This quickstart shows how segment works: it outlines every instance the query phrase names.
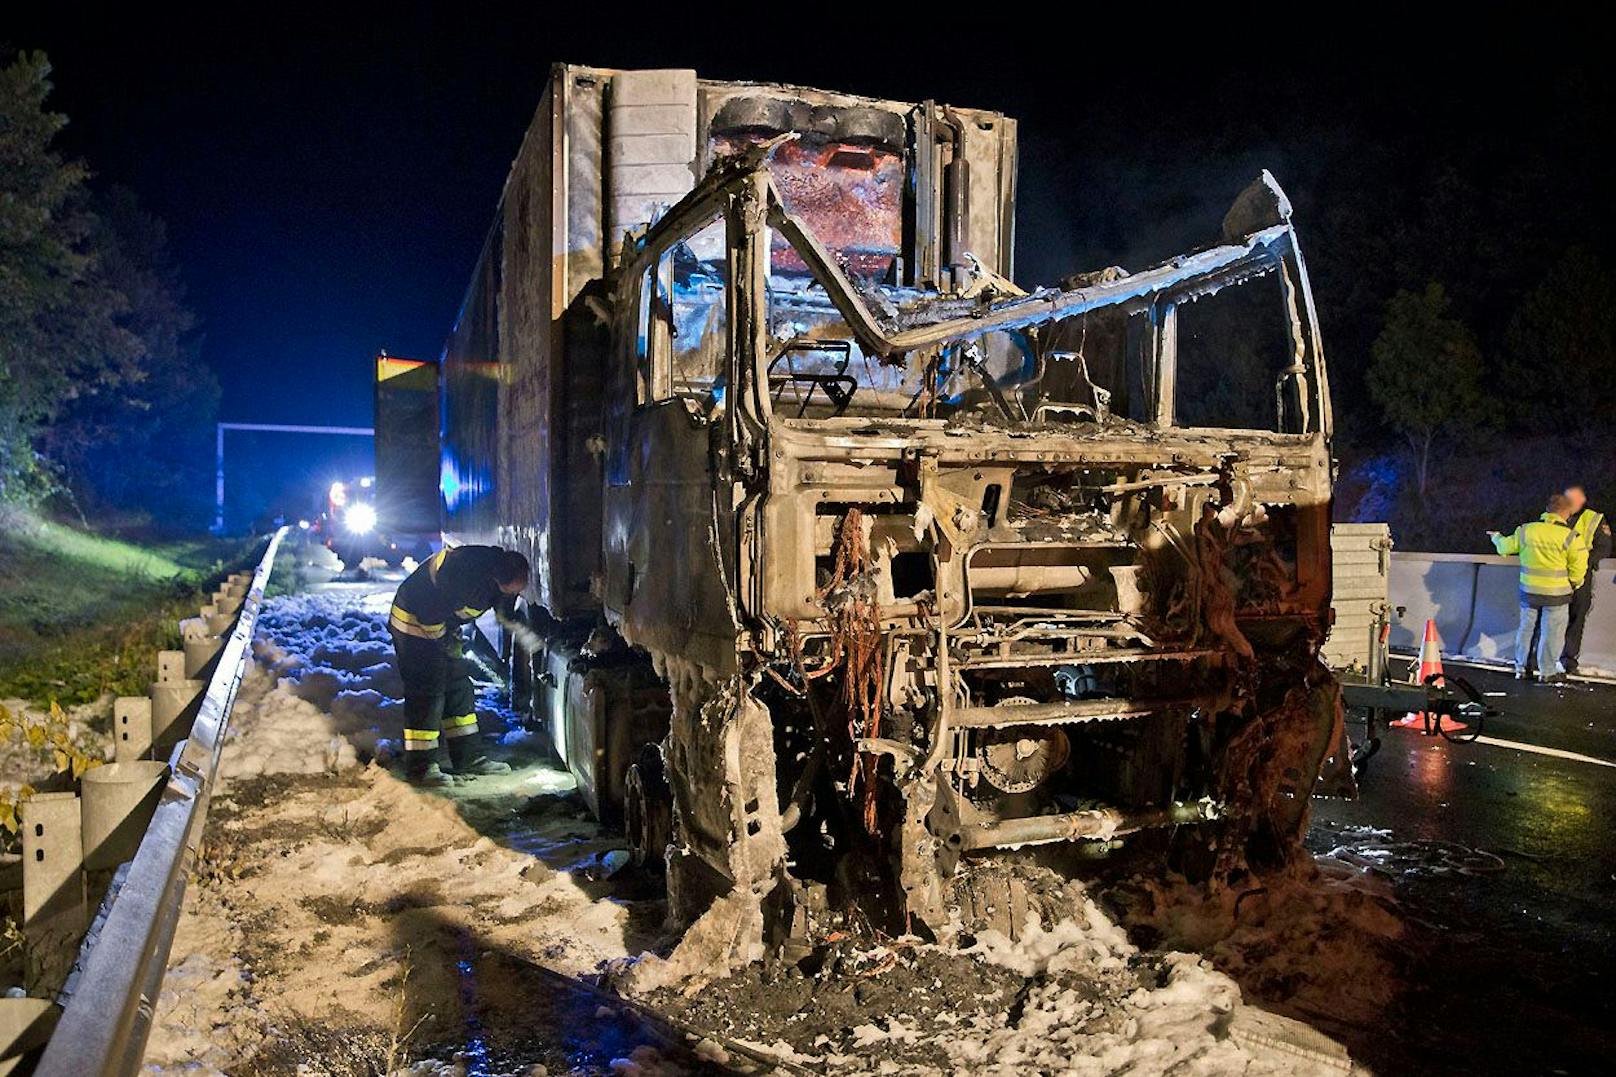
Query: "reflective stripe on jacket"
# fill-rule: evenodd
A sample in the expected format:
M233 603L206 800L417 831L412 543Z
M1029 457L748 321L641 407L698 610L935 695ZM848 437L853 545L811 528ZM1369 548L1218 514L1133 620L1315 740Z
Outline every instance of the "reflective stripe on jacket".
M394 631L431 640L442 639L446 630L446 623L423 623L412 614L395 603L391 608L388 626Z
M1577 514L1571 525L1577 541L1581 544L1584 550L1591 551L1600 527L1604 522L1604 514L1585 508Z
M504 553L499 547L462 546L441 550L426 560L401 584L395 594L388 625L395 632L430 640L456 636L464 624L475 619L492 607L498 606L505 617L512 616L515 598L503 593L494 577L495 566Z
M1565 521L1551 513L1545 513L1538 521L1522 525L1512 535L1499 535L1493 540L1499 555L1518 555L1520 560L1519 583L1523 595L1568 600L1573 590L1583 582L1587 571L1587 548L1577 541L1577 535Z

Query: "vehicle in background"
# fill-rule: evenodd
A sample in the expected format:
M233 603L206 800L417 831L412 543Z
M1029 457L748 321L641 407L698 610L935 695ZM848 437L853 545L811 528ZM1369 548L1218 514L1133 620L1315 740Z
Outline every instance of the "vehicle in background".
M546 642L540 655L511 654L517 700L545 723L594 811L623 820L642 856L666 864L675 916L751 906L774 938L820 931L851 910L886 931L950 932L961 909L1013 906L981 895L1030 862L1071 875L1127 846L1195 879L1230 880L1277 868L1299 853L1310 788L1325 756L1343 751L1339 688L1319 656L1330 622L1331 410L1317 318L1287 199L1267 172L1236 197L1213 244L1133 274L1112 266L1029 292L1012 282L1017 125L997 112L701 78L691 71L622 71L558 65L527 133L443 358L438 485L447 539L520 548L536 567L523 612Z
M390 567L400 567L408 557L419 561L433 552L432 535L396 531L388 526L389 514L376 477L364 476L333 482L327 490L324 508L311 527L348 569L358 569L366 559L380 560Z
M376 533L385 537L389 555L424 560L441 542L442 520L438 482L440 408L438 364L434 361L389 356L384 350L375 359L375 467L374 500Z
M376 558L395 568L408 558L419 561L430 555L441 541L442 523L437 480L439 433L438 365L434 362L391 356L384 351L375 358L375 450L376 474L335 482L327 489L324 507L312 525L322 541L352 570L367 558Z

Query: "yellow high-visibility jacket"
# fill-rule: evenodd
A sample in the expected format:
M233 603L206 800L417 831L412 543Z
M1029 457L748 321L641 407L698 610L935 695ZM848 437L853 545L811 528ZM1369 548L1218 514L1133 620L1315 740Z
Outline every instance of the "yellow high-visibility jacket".
M1513 534L1496 536L1493 543L1500 556L1518 555L1520 560L1519 582L1523 598L1530 599L1532 605L1555 605L1569 602L1574 589L1583 583L1588 567L1588 550L1572 527L1557 515L1545 512L1539 521L1519 526Z
M1587 550L1592 550L1600 527L1605 521L1604 515L1589 508L1584 508L1577 515L1572 525L1579 543Z

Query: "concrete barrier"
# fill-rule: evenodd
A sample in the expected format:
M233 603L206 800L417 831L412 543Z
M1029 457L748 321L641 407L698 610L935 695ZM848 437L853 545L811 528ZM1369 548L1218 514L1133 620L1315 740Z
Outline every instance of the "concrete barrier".
M1393 623L1390 640L1393 650L1417 653L1427 618L1435 620L1444 657L1508 664L1513 662L1514 638L1519 619L1518 559L1513 557L1393 552L1389 588L1391 605L1405 610ZM1604 560L1592 570L1594 593L1581 651L1581 671L1599 675L1616 675L1616 561Z
M1473 612L1477 566L1474 558L1457 555L1406 553L1393 551L1389 585L1389 600L1394 607L1404 607L1404 613L1393 621L1389 642L1394 650L1418 650L1427 620L1434 620L1445 651L1462 645L1469 634Z

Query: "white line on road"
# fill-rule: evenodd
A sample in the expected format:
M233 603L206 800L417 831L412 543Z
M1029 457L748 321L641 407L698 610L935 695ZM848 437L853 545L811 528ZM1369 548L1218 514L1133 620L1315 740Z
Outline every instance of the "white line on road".
M1616 768L1616 761L1607 760L1568 751L1485 736L1477 736L1473 742L1539 754L1608 767Z

